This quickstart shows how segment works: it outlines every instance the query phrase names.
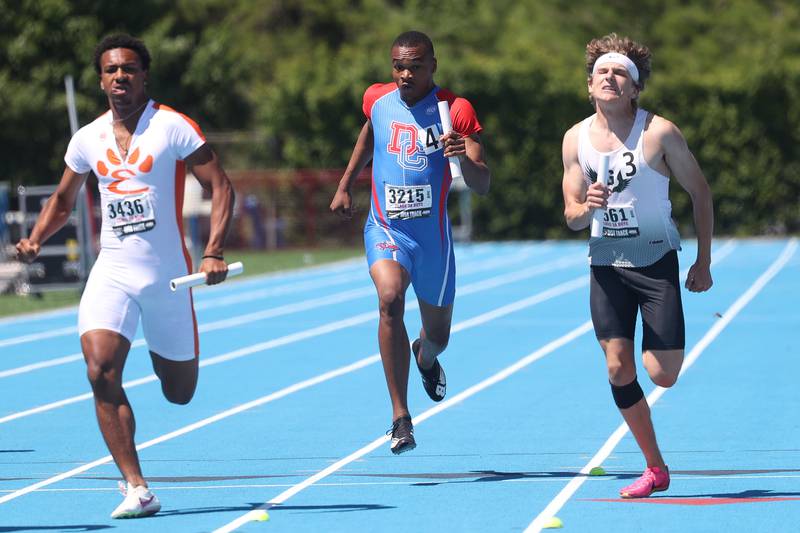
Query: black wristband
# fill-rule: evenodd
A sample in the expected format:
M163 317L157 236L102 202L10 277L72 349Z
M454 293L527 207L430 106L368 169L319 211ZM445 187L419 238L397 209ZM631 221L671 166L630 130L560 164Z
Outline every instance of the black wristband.
M222 261L224 261L224 256L214 255L204 255L203 254L202 259L210 258L215 259Z

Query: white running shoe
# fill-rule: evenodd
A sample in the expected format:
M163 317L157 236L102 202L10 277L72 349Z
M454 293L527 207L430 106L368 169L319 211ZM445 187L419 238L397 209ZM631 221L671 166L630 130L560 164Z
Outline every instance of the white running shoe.
M110 515L113 519L140 518L150 516L156 513L161 509L161 505L157 497L145 486L141 486L134 487L129 483L125 486L121 483L119 483L120 490L124 496L124 500Z

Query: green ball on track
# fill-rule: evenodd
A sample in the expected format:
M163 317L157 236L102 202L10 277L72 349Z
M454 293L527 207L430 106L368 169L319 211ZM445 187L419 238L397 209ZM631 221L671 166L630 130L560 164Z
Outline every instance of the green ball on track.
M257 521L267 521L269 520L269 516L267 512L268 511L262 510L252 511L252 520Z
M602 467L599 466L591 468L591 469L589 473L590 476L602 476L606 475L606 472Z

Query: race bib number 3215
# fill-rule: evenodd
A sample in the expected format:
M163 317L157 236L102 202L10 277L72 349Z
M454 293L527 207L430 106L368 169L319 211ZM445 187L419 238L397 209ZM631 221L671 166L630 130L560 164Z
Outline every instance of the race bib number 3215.
M385 189L386 214L389 219L410 219L430 216L432 203L432 193L430 185L402 186L386 184Z

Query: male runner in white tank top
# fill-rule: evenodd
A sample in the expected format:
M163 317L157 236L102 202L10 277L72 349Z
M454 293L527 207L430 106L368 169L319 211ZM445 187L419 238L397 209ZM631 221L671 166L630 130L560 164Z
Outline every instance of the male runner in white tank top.
M191 272L191 260L182 238L182 209L185 168L189 167L203 187L212 193L211 232L199 271L206 273L208 285L224 281L228 270L223 258L224 242L230 226L234 196L230 182L197 125L187 117L149 99L145 93L150 56L143 42L124 34L104 38L96 48L94 61L110 110L78 131L72 139L65 157L66 166L57 189L45 205L29 238L17 243L18 257L27 262L34 261L43 243L64 225L71 213L81 187L90 171L96 174L102 203L101 251L89 277L79 308L79 330L100 428L107 446L128 485L123 489L124 501L111 513L112 518L133 518L151 515L159 511L161 505L143 478L134 442L135 423L132 410L122 386L122 372L140 317L154 368L168 401L182 405L190 402L197 384L199 347L191 291L171 293L168 280Z
M679 129L668 120L638 108L637 100L650 72L650 50L634 41L611 34L587 44L588 91L597 113L572 127L564 137L563 146L565 218L570 229L581 230L590 225L596 209L604 214L589 239L591 274L590 305L595 333L605 354L613 397L646 459L647 467L642 477L620 491L622 498L641 498L669 487L669 472L657 444L649 407L637 379L633 342L637 312L641 308L643 324L642 348L644 365L653 383L668 388L676 382L684 357L684 324L678 275L679 236L672 217L668 192L670 174L691 195L697 241L697 259L690 269L684 286L691 292L704 292L712 286L710 249L713 226L713 207L709 186ZM609 155L608 175L596 178L602 155Z

